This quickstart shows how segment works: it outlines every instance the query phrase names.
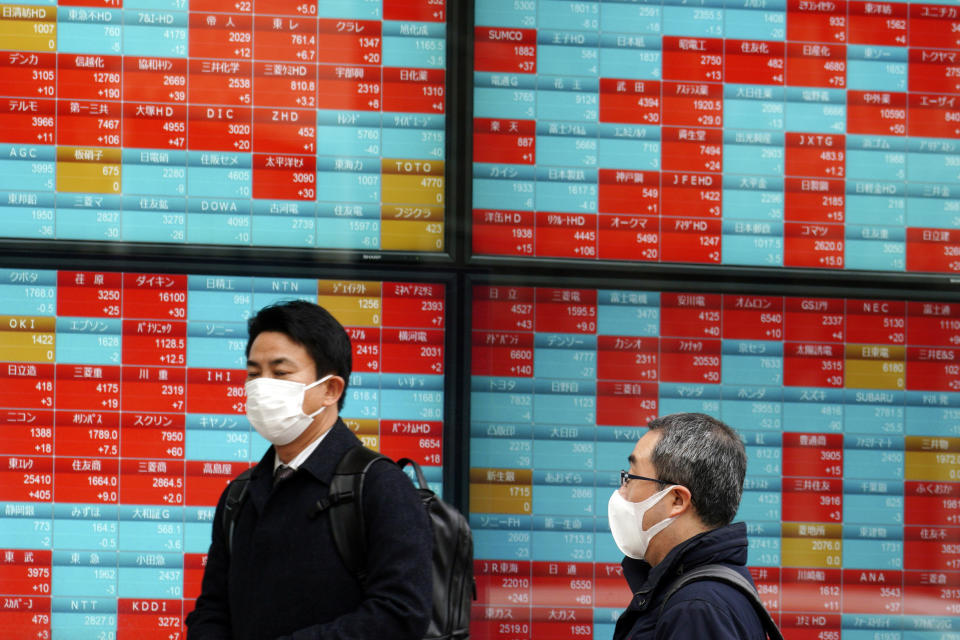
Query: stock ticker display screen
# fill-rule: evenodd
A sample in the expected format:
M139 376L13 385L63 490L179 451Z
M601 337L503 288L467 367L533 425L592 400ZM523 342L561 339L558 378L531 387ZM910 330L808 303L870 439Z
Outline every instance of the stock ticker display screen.
M960 307L955 304L897 300L499 286L473 286L470 516L474 534L478 591L473 630L480 639L610 639L617 617L631 600L607 521L607 502L645 425L655 416L690 411L718 417L736 429L745 440L748 464L744 495L736 519L748 524L749 564L762 600L790 640L943 640L960 634Z
M435 252L444 251L446 0L75 0L0 2L0 214L5 238Z
M473 253L485 255L807 268L951 273L960 271L960 7L953 3L840 0L476 0L474 57Z
M227 482L261 457L269 444L250 427L244 413L246 319L265 305L296 297L320 303L346 327L353 344L353 370L342 416L365 444L394 458L409 457L420 463L433 489L441 490L444 385L445 286L438 283L301 279L213 275L2 269L0 275L0 627L4 638L47 640L182 639L182 620L199 592L215 504Z

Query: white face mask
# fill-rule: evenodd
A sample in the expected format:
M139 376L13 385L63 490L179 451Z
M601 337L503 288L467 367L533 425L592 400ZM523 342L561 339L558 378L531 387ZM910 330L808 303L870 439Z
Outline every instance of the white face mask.
M670 486L640 502L631 502L625 499L618 491L614 491L608 503L608 517L612 535L620 551L629 557L640 560L644 559L647 548L652 538L668 526L675 520L676 516L663 520L644 531L642 525L644 514L661 500L674 486Z
M332 373L308 385L300 382L262 377L247 381L245 386L246 392L246 415L258 433L274 445L285 445L293 441L305 431L315 417L327 407L324 406L312 414L306 415L302 409L305 392L333 377Z

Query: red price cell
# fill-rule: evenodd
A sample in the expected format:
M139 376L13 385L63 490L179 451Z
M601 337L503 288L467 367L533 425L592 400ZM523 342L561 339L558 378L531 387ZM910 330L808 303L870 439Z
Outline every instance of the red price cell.
M246 370L206 369L189 369L187 377L187 413L233 414L240 415L245 415L245 388Z
M786 156L785 160L786 174L792 176L805 176L821 178L845 178L846 155L845 150L845 135L839 135L797 133L787 132L786 137Z
M186 365L186 322L180 321L150 320L123 320L122 360L125 365L182 366Z
M417 327L444 328L444 300L445 290L443 285L406 282L384 282L383 287L383 325L391 327Z
M787 85L794 86L825 87L839 89L846 89L846 46L841 44L830 45L826 44L798 42L788 42L786 52Z
M87 456L101 456L114 457L119 455L120 429L119 412L71 411L59 411L55 413L56 437L56 450L58 455Z
M254 80L254 103L260 107L268 106L292 108L315 108L317 103L317 68L315 64L271 62L255 62L253 66ZM312 119L304 124L312 127L316 120ZM312 146L309 151L315 150Z
M662 338L660 358L660 382L682 382L702 384L719 384L721 377L721 340L711 340L675 338Z
M571 289L537 288L536 293L535 324L537 332L596 334L597 312L597 291L588 289Z
M441 375L444 370L444 360L443 331L426 329L382 329L382 370L386 373L404 373Z
M822 223L826 225L843 223L845 219L845 184L843 180L836 179L832 180L811 178L793 178L787 177L785 183L785 219L789 222L801 222Z
M598 205L600 213L640 214L650 216L659 215L661 173L653 171L638 171L611 169L599 169ZM668 178L675 181L683 179L668 173ZM689 176L687 180L694 181L694 176ZM708 180L713 184L713 177Z
M185 461L186 484L185 499L186 506L202 506L206 507L215 506L227 484L244 470L251 466L247 463L233 462Z
M446 0L383 0L383 15L386 20L433 22L444 22L446 18Z
M51 550L40 550L6 549L0 551L0 592L7 594L21 594L42 593L47 594L51 593L52 555Z
M623 609L632 598L632 594L629 587L623 577L623 570L621 564L607 563L597 563L594 565L595 601L595 607Z
M907 302L907 309L908 318L907 325L907 344L918 345L960 346L960 306L937 302Z
M725 83L747 84L785 85L786 45L782 42L727 39L725 43Z
M593 631L593 608L537 607L531 609L532 631L531 638L548 638L552 640L580 640L584 637L589 637Z
M260 60L271 60L291 62L312 63L317 59L317 19L303 16L292 17L256 16L253 21L253 57Z
M889 344L900 345L905 344L906 318L906 303L902 301L878 300L860 300L848 299L846 303L847 341L851 343L872 344Z
M371 65L382 65L382 21L373 21L330 19L319 19L318 24L318 50L317 61L323 64Z
M481 254L534 256L535 212L530 212L478 209L474 209L472 213L473 222L472 233L474 253Z
M517 561L503 562L488 560L474 560L474 574L476 579L477 597L476 601L482 603L486 606L508 606L518 603L529 605L531 601L531 569L529 561ZM526 610L517 620L522 618L528 614Z
M124 459L120 465L120 502L126 504L139 504L179 506L184 504L185 488L184 462L171 460L142 460Z
M718 129L684 128L662 127L662 151L661 155L664 171L718 172L722 171L723 131ZM666 174L663 181L665 190L670 186Z
M310 154L315 151L316 141L315 112L303 110L267 108L253 108L253 151L261 153L296 154ZM267 168L286 168L296 170L298 166L291 166L289 162L279 162L275 160Z
M53 459L49 457L24 457L0 457L0 500L12 502L53 502L53 486L54 472ZM57 477L58 484L66 478Z
M54 144L56 132L55 128L57 105L55 100L43 100L12 99L0 101L0 135L6 143L37 144Z
M928 347L908 347L906 368L907 376L907 385L910 390L950 391L960 391L960 349Z
M2 436L0 440L0 453L12 455L53 455L53 430L54 420L53 411L24 410L11 409L9 410L0 410L0 432Z
M844 355L843 348L840 344L801 342L790 342L785 345L786 349L783 369L785 386L817 387L843 388L844 383Z
M594 568L592 563L542 562L531 562L532 586L532 605L547 606L574 607L588 604L593 592L593 582ZM587 596L588 600L584 600L583 595Z
M188 82L189 100L192 105L250 105L252 98L252 66L251 62L236 61L202 60L191 59L189 63Z
M302 155L253 154L252 194L254 198L271 199L313 201L316 197L316 156ZM291 147L302 142L304 138L287 134L286 140ZM309 127L310 132L313 133L313 127Z
M381 333L379 328L361 327L345 327L350 338L353 352L353 371L357 373L372 372L378 372L381 368Z
M660 311L661 309L660 335L690 338L721 337L721 296L717 294L679 293L664 292L661 296Z
M531 636L530 605L520 606L490 606L485 604L471 606L471 636L493 640L528 640ZM478 602L483 602L478 596Z
M4 598L0 603L0 624L5 631L11 633L14 637L35 638L45 638L50 637L51 625L51 606L49 597L39 597L19 596Z
M663 83L663 121L665 125L701 127L722 127L723 111L723 85L710 83L691 83L667 81Z
M655 217L620 215L601 215L599 217L599 258L604 259L617 259L637 261L656 261L660 259L660 220Z
M54 404L54 386L55 372L53 364L14 363L3 363L0 367L0 407L22 407L32 410L36 408L52 408Z
M774 618L775 622L778 619L781 608L781 590L780 586L781 582L781 569L778 567L749 567L750 573L758 592L761 601Z
M57 57L57 97L61 99L99 101L121 99L122 56L112 56L60 53ZM35 95L34 90L25 95Z
M185 415L181 413L143 413L125 412L120 419L124 436L121 440L121 457L143 459L150 458L183 459L185 451Z
M659 339L654 337L643 337L602 335L598 336L597 375L598 380L611 380L656 382L658 378L659 360Z
M506 287L474 286L473 291L473 310L472 321L474 330L501 331L532 331L534 327L534 289L527 287Z
M471 371L472 375L485 376L533 377L534 350L533 333L527 333L474 331L472 335L472 348Z
M811 434L790 432L783 434L783 475L793 477L815 476L820 477L835 477L839 478L843 476L843 434Z
M879 2L852 0L848 3L849 19L849 44L866 44L890 46L907 46L908 35L907 18L909 4L897 2Z
M537 50L535 29L518 29L497 27L478 26L474 27L474 71L518 73L536 73Z
M752 296L728 295L723 298L723 314L722 321L724 339L759 340L782 340L783 336L784 309L783 298L778 296Z
M185 59L124 56L122 86L124 102L147 103L187 103L187 93L188 61Z
M908 87L910 92L923 92L934 93L938 92L955 93L960 93L960 52L955 51L924 48L909 48L909 56Z
M54 463L54 472L56 476L54 495L54 502L100 504L117 504L119 499L119 463L118 459L102 458L84 458L58 457Z
M0 80L3 84L5 94L12 96L32 96L54 98L57 93L57 54L53 53L28 52L6 52L0 59Z
M821 614L841 611L842 574L840 569L810 569L781 567L782 617L782 626L788 626L788 621L795 618L795 614L785 613L794 611ZM811 621L810 626L826 628L827 624L816 624ZM811 617L827 617L821 615Z
M719 264L722 258L721 243L722 221L716 220L673 218L663 218L661 229L661 257L663 261ZM670 189L665 189L665 196Z
M183 558L184 567L183 574L184 578L183 582L184 590L183 594L184 598L184 608L183 613L186 615L195 608L195 602L190 602L200 596L203 575L207 560L207 554L189 553L184 553Z
M851 134L876 135L906 135L907 119L907 93L890 92L847 91L847 132Z
M917 4L909 3L909 28L908 33L909 45L913 47L928 47L953 48L960 47L960 7L943 4Z
M260 14L290 16L317 16L317 0L254 0L253 11L256 14Z
M958 603L960 596L960 573L954 572L935 572L922 571L918 572L904 572L903 577L904 584L903 593L903 613L907 615L928 616L941 616L956 617L960 607Z
M903 571L876 570L844 569L843 574L843 613L895 615L903 612Z
M789 222L785 224L784 263L787 266L842 269L844 265L844 225L829 224L793 223ZM788 191L788 202L791 195Z
M125 143L130 147L167 149L186 149L187 109L184 105L125 103L123 107L123 126Z
M534 165L536 160L536 123L532 120L507 120L484 118L474 118L474 143L473 162L520 164Z
M178 320L186 320L187 296L187 277L183 275L143 273L124 273L122 281L124 309L124 318L146 318Z
M410 113L432 113L441 114L445 112L445 71L441 69L424 69L384 67L383 72L383 111Z
M944 483L907 481L904 488L905 495L904 518L905 523L911 525L955 526L960 525L960 484L953 482L942 482Z
M904 529L904 549L903 553L904 569L908 571L960 571L960 527L915 526L907 525Z
M134 599L122 598L117 601L117 634L118 640L132 639L137 640L168 640L172 637L176 637L182 623L183 613L183 600Z
M917 272L929 271L950 272L960 272L960 236L954 230L907 227L907 270Z
M318 65L318 108L366 111L381 111L383 92L382 70L378 67Z
M252 135L251 109L247 107L190 106L188 110L188 125L189 147L193 150L207 150L241 152L250 152Z
M443 423L436 421L393 421L385 420L381 422L380 437L380 446L382 451L387 451L393 459L409 458L421 465L427 465L438 466L442 464L442 433ZM441 396L442 392L434 391L429 393Z
M535 248L537 256L546 256L595 259L598 253L597 242L598 237L597 226L597 216L593 214L568 213L540 211L536 213Z
M186 371L182 368L169 369L165 368L124 366L123 375L121 405L124 411L153 412L181 412L185 410L186 381Z
M72 409L102 412L115 412L120 410L120 366L100 366L56 364L55 402L58 409Z
M251 13L253 10L253 2L246 0L236 1L238 0L193 0L190 8L193 11L202 11L224 13L228 12Z
M793 478L783 477L782 482L782 520L788 522L841 522L843 511L842 479L816 478ZM786 600L783 605L787 610Z
M661 123L661 82L654 80L644 80L600 78L600 105L599 116L600 122L644 124L656 125Z
M203 58L221 60L250 60L253 56L253 20L251 15L206 13L191 6L189 21L189 49L191 58Z
M835 298L812 298L788 297L785 301L785 339L789 341L843 342L845 333L845 315L844 300Z
M121 121L122 107L119 101L113 102L70 101L58 101L57 116L57 140L60 145L115 147L121 147Z
M663 172L660 192L662 196L662 210L664 216L694 216L702 218L720 218L722 209L721 178L717 175ZM700 230L707 229L701 225Z
M916 137L960 138L960 96L909 93L908 98L908 135Z
M787 9L787 41L794 41L830 43L843 43L847 41L847 0L825 0L817 2L811 2L804 0L788 0Z
M612 381L598 381L597 386L597 406L596 423L602 425L629 426L642 427L658 415L658 386L655 382L651 383Z
M662 66L664 79L693 81L724 82L723 72L724 52L723 39L663 36L663 59Z

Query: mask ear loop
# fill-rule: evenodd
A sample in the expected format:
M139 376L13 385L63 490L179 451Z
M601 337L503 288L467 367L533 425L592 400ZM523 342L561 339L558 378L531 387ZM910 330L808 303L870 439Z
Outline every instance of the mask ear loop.
M334 374L329 374L324 377L304 387L304 393L308 390L321 384L325 382L334 376ZM311 418L314 418L325 410L328 406L324 405L316 411L310 414L304 414ZM301 404L302 407L302 401Z

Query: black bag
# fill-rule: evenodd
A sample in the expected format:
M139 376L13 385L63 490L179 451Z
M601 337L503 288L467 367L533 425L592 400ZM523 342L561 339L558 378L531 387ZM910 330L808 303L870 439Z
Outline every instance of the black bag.
M670 597L683 586L689 583L700 580L711 580L723 582L740 590L746 596L753 606L764 628L766 635L772 640L784 640L776 624L762 603L753 585L743 576L729 567L717 564L704 565L682 575L671 584L660 606L660 616Z
M471 603L477 596L473 572L473 553L472 534L467 520L457 509L438 498L428 485L418 464L405 458L396 463L402 468L410 464L416 475L419 494L432 526L434 540L433 561L433 610L424 640L457 640L469 638ZM369 467L379 459L390 461L388 457L359 445L347 451L337 465L328 495L317 502L313 516L329 508L331 526L335 545L346 567L363 583L365 579L365 537L362 507L363 480ZM246 496L247 486L252 469L248 469L239 475L229 486L223 514L223 523L229 551L232 547L232 535L236 516Z

